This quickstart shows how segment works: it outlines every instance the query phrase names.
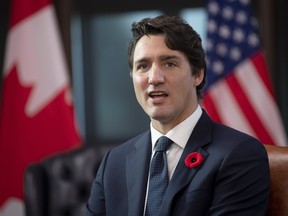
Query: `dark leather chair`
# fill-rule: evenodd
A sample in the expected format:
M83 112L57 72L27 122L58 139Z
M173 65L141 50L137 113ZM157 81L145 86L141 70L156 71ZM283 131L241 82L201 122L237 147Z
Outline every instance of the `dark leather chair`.
M268 212L267 216L288 216L288 147L280 147L268 145L264 145L267 151L269 159L270 170L271 180L271 188L269 205Z
M89 196L93 180L95 178L96 172L105 153L111 146L102 147L94 146L86 146L75 149L66 152L51 156L37 163L31 164L26 170L24 178L24 192L25 210L27 216L85 216L85 206Z
M84 216L85 208L90 192L92 183L104 154L111 146L106 147L86 146L85 147L56 155L43 160L39 163L30 165L26 172L24 180L26 216ZM268 154L271 174L271 192L269 206L267 216L288 216L288 147L278 147L269 145L265 145Z

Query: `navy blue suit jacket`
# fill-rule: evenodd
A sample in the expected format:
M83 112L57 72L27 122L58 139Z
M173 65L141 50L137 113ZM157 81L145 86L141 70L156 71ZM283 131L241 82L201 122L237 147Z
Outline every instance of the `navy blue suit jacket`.
M268 160L264 146L256 139L226 126L213 122L204 111L193 131L178 164L170 182L161 207L161 216L173 215L178 216L200 216L209 215L218 216L223 215L236 216L264 216L268 205L270 178ZM103 159L93 184L90 197L87 206L87 215L92 216L106 215L111 216L143 216L151 151L151 132L145 132L108 152ZM192 152L202 153L204 160L199 167L189 168L183 163L187 155Z

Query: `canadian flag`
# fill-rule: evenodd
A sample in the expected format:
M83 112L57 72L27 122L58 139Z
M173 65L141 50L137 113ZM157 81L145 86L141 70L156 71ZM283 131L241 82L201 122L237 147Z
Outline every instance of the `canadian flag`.
M0 216L20 216L24 215L23 192L23 175L28 165L50 155L73 148L80 145L81 139L77 129L69 86L70 84L67 68L58 30L53 5L50 0L11 0L11 18L7 41L3 75L3 84L0 114Z

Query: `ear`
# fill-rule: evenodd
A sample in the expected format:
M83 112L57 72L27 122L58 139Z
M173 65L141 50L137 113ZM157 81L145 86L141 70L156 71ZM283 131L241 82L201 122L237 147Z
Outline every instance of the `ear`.
M204 76L204 69L201 69L197 71L193 76L194 80L193 78L193 82L194 86L197 86L201 84L203 80Z

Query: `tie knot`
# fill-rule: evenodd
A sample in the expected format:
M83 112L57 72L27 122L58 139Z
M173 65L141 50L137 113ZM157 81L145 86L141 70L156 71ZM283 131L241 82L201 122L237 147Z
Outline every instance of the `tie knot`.
M156 153L157 151L166 152L173 142L173 141L168 138L164 136L163 136L159 138L156 145Z

